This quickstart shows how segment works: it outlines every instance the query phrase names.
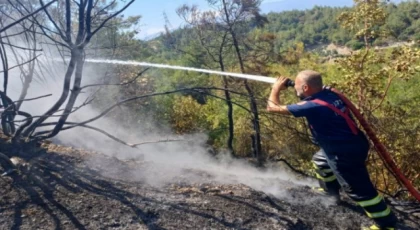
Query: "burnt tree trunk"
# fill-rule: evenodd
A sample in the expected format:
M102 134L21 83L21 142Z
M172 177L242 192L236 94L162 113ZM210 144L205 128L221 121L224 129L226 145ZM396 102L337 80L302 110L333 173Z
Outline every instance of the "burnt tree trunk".
M265 157L262 152L260 132L260 128L259 119L258 109L255 97L254 98L254 93L252 89L249 85L247 80L243 80L247 92L249 95L249 99L250 107L252 114L252 122L254 131L252 140L253 152L254 156L257 156L259 165L263 164L265 160ZM232 38L233 43L238 60L241 69L241 73L245 73L245 70L243 60L239 46L239 43L235 32L230 21L229 13L227 9L226 2L227 1L223 0L223 4L227 23L229 32Z
M228 89L229 88L229 84L228 80L226 76L223 76L224 92L226 100L226 103L228 107L228 114L229 130L229 134L227 142L227 146L233 155L235 155L233 147L234 133L234 129L233 110L233 106L231 101L231 97L230 93ZM219 62L221 70L221 71L225 71L222 54L220 52L219 57Z

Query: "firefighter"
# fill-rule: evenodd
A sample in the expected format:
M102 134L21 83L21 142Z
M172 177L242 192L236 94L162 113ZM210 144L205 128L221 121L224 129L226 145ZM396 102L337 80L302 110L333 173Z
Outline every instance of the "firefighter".
M301 100L298 104L282 105L279 99L279 93L287 88L287 82L291 80L284 77L279 77L277 81L273 84L267 107L268 112L278 113L286 115L292 115L295 117L305 117L308 123L313 138L320 149L313 157L313 162L320 185L318 189L325 194L339 199L339 189L343 189L349 197L360 205L364 210L367 216L374 220L375 224L365 229L395 229L397 219L381 195L379 195L371 181L365 163L368 155L369 147L369 143L365 135L357 126L350 114L349 110L338 95L324 87L321 74L311 70L306 70L299 73L296 78L294 87L298 96Z

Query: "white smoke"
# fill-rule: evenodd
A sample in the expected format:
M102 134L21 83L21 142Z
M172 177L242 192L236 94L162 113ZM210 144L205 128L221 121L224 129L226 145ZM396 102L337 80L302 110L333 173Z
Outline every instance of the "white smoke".
M147 161L148 167L131 168L129 180L138 180L157 186L171 183L181 178L192 183L203 182L206 178L203 174L208 175L208 180L219 183L230 183L244 184L261 191L277 196L286 196L285 189L293 185L314 185L314 181L300 179L280 168L273 167L266 169L258 169L244 160L235 159L227 154L220 154L216 157L211 156L204 147L208 137L203 134L190 135L181 137L176 135L168 128L162 131L161 128L153 130L146 129L140 124L133 124L131 128L121 127L118 121L107 118L102 118L90 124L103 130L127 142L132 143L155 140L176 139L182 138L189 141L183 142L174 142L150 144L132 148L118 143L99 133L82 128L76 128L61 132L56 138L60 144L93 150L123 160L129 159ZM44 58L40 58L41 63L50 64L51 71L43 71L45 81L34 81L31 85L27 98L35 97L51 93L51 97L24 103L21 109L33 115L41 115L50 108L62 93L62 80L67 66L55 61L51 62ZM94 107L87 105L71 115L67 121L77 122L84 121L97 115L102 111L97 111ZM10 71L9 95L14 101L18 98L21 88L20 69ZM101 78L104 72L90 65L85 68L83 78L83 85L95 83ZM92 167L102 164L101 159L93 156L86 162ZM79 97L76 105L82 104L90 94L82 93ZM102 173L113 172L112 165L108 165ZM110 61L110 63L120 63L120 61ZM113 86L107 86L111 91ZM108 102L111 106L114 102ZM148 119L153 121L153 117ZM163 65L159 67L167 67Z

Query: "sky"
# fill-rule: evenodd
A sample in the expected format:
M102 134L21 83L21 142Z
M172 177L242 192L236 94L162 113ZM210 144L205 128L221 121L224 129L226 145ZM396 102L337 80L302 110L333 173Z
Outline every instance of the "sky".
M180 6L184 4L191 5L197 5L199 9L206 10L210 9L206 1L207 0L136 0L124 13L125 16L138 15L142 16L139 26L140 31L139 38L144 39L150 38L164 31L164 26L165 22L163 14L166 13L171 25L170 29L175 29L184 24L182 19L176 14L175 10ZM271 11L279 11L295 9L306 9L311 8L315 5L342 6L350 6L353 4L353 0L263 0L261 7L262 13L267 13Z
M164 31L165 20L163 15L165 12L174 30L182 24L182 20L175 12L178 7L184 4L193 5L193 4L197 5L201 9L209 9L206 0L136 0L124 13L125 16L136 15L140 15L142 16L139 27L140 29L140 38L146 38L154 35L157 33Z

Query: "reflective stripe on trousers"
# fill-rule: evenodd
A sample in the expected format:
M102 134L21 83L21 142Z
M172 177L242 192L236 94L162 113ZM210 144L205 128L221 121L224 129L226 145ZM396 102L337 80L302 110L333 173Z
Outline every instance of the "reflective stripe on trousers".
M346 192L348 196L362 207L366 213L366 215L374 220L378 226L394 226L396 219L390 208L386 204L383 198L377 192L370 179L365 163L369 146L367 141L327 143L321 144L322 149L313 156L313 162L319 181L321 187L325 189L327 193L334 194L338 194L340 187Z
M332 169L325 168L327 169L322 169L317 166L315 162L313 162L313 166L314 166L317 179L321 180L325 182L331 182L337 179L332 170Z
M381 218L389 216L391 214L391 210L386 204L382 196L378 195L372 199L368 200L360 200L356 202L365 210L365 211L369 218Z

